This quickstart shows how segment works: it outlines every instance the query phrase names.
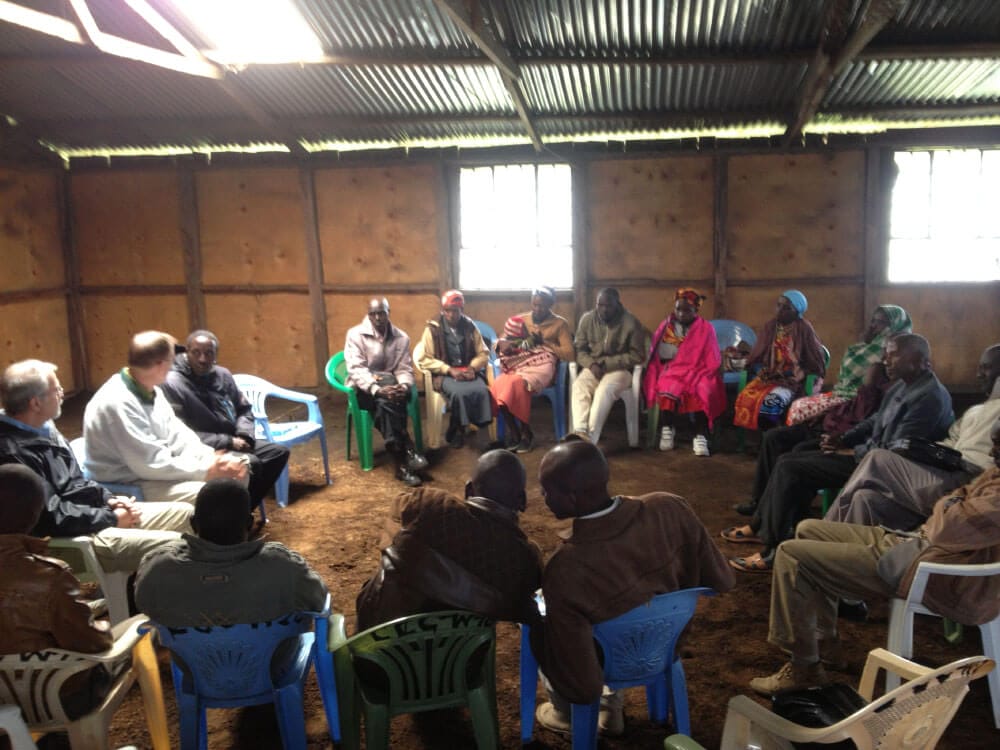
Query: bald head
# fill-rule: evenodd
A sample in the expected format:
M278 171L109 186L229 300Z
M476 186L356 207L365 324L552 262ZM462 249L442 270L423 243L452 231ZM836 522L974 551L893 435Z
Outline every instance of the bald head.
M898 335L892 338L901 352L911 352L920 356L927 362L929 362L931 355L930 345L926 338L918 334L909 333Z
M515 511L523 511L526 506L526 472L522 462L516 455L506 450L491 450L479 458L472 476L466 486L466 497L485 497Z
M574 441L557 445L544 456L540 465L540 480L547 505L557 518L579 517L605 508L610 502L607 489L609 470L604 456L596 446L587 441Z
M40 476L25 466L18 464L5 464L0 467L0 534L28 534L36 525L44 508L45 498L45 486Z
M175 351L176 340L169 334L159 331L144 331L134 335L130 342L128 354L128 364L130 368L148 369L164 362L172 362Z

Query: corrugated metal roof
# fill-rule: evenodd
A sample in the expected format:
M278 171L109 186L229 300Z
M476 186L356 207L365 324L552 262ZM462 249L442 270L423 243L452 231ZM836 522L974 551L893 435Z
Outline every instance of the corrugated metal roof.
M322 42L329 59L317 65L251 65L215 82L108 55L0 22L0 114L11 114L40 138L75 146L224 145L296 140L345 148L398 144L476 145L527 141L530 126L518 116L517 100L523 100L532 126L543 139L666 137L691 133L726 136L775 131L793 120L816 48L822 43L832 57L856 23L862 0L846 0L831 6L823 0L480 0L481 20L471 19L475 35L457 22L443 0L293 0ZM866 131L874 122L961 121L968 117L1000 119L1000 0L910 0L821 95L812 128ZM102 30L162 49L171 48L120 0L89 0ZM163 0L150 1L195 44L204 47L205 40ZM511 88L492 58L498 50L520 73ZM14 0L36 9L68 15L60 0ZM823 34L829 6L847 12L837 25L844 33ZM477 38L496 37L493 49L481 50ZM963 52L962 44L977 44L973 53Z

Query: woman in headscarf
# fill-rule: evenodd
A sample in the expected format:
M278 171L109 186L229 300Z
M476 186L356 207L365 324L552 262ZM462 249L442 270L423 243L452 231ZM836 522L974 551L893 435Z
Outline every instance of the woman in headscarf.
M502 371L491 386L491 393L498 412L504 420L506 444L519 453L528 453L533 447L533 433L529 425L532 394L540 392L553 383L558 361L572 361L575 356L572 332L567 321L551 311L557 297L551 287L543 286L532 290L531 310L512 317L504 325L504 336L498 340L497 345Z
M806 296L797 290L787 290L778 299L775 318L767 322L748 359L747 366L763 365L757 376L739 393L734 406L734 426L757 429L759 415L774 423L778 422L794 399L802 394L806 376L813 373L821 379L826 372L822 345L811 324L802 317L807 309Z
M788 426L770 430L763 434L750 501L736 504L735 510L742 515L753 516L778 458L789 451L816 449L821 433L841 434L876 411L889 384L882 362L882 352L887 339L897 334L912 332L910 318L903 308L893 305L882 305L876 309L865 332L863 341L849 346L842 361L839 377L832 391L824 394L803 397L794 401L789 411ZM748 527L733 527L722 532L723 537L731 541L742 541Z
M726 408L726 396L720 371L721 355L714 329L710 323L699 316L700 306L705 297L692 288L680 288L676 292L673 311L657 328L647 360L643 386L647 407L659 406L662 423L659 446L660 451L672 450L674 446L676 413L692 413L695 425L693 452L699 456L710 456L707 437L714 421Z

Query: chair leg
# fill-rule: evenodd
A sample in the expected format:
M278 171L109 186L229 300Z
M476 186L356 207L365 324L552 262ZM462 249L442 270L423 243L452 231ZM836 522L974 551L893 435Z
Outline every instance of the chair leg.
M533 733L538 675L538 665L530 647L530 627L522 624L521 629L520 667L520 707L521 737L522 743L530 743Z
M316 643L315 669L328 726L332 740L338 745L341 741L341 727L339 705L336 689L336 681L332 655L323 643Z
M572 750L597 750L597 730L600 702L596 701L591 704L571 704L571 718Z
M106 587L104 594L107 602L109 618L113 625L128 619L129 615L127 589L128 573L119 571L115 572L108 572L103 573L102 589Z
M979 626L985 656L991 659L996 663L1000 663L1000 616L991 621ZM1000 667L995 667L987 676L995 728L1000 729Z
M148 633L132 648L133 664L140 687L149 731L154 750L170 750L170 746L162 685L156 656L152 641L153 633Z
M286 464L278 478L275 484L275 494L277 505L282 508L288 507L289 498L289 491L290 485L288 464Z
M673 712L674 725L677 732L686 735L690 735L690 724L688 700L686 686L686 678L680 657L676 656L671 668L671 677L670 702Z
M110 716L97 712L93 712L71 723L67 727L70 745L73 750L110 750L110 745L108 733L108 722Z
M346 439L345 443L346 447L346 458L349 462L351 459L351 439L353 416L351 409L348 408L346 420Z
M374 428L371 414L365 410L360 410L358 424L356 427L357 433L358 447L362 470L366 471L370 471L374 468L373 447L372 433Z
M657 445L657 440L658 436L657 429L659 423L660 411L659 406L655 403L648 408L647 421L647 449L655 449Z
M390 716L388 714L387 706L383 705L366 703L364 707L366 750L388 750L389 746Z
M905 658L910 658L912 654L912 639L913 613L907 608L905 600L895 598L891 600L887 642L887 650ZM885 686L887 692L899 686L900 682L900 676L888 670Z
M647 709L650 720L656 723L664 723L668 720L669 702L669 693L666 674L662 674L655 680L646 686L647 702Z
M495 697L487 686L482 686L469 692L468 699L468 706L478 750L497 750L499 743L497 712Z
M331 485L331 480L329 468L328 450L325 430L319 433L319 436L324 465L325 476L327 485Z
M283 745L286 750L295 750L306 746L306 737L303 696L303 682L294 682L274 691L275 707Z

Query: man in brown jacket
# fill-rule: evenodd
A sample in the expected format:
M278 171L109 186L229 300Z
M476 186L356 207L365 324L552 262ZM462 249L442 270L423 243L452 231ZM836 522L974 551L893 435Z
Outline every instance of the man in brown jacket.
M991 430L993 468L985 470L978 478L939 499L926 523L913 533L895 532L883 528L820 520L805 520L798 525L795 539L780 544L775 559L772 587L769 641L791 654L791 660L772 676L756 678L749 684L757 693L772 694L781 690L826 684L829 680L821 663L837 651L837 599L855 599L906 597L920 561L956 564L980 564L1000 561L1000 419ZM936 613L964 624L974 625L990 621L1000 613L1000 584L995 577L963 577L931 576L923 600Z
M24 653L59 648L86 653L100 652L111 646L112 638L106 621L94 622L89 607L78 599L80 585L64 562L46 556L49 540L28 536L44 509L46 492L43 480L26 466L9 464L0 466L0 620L0 641L3 653ZM106 693L109 680L104 668L95 668L69 679L60 692L64 707L71 716L80 716L90 710Z
M518 514L526 507L526 472L520 460L507 450L495 450L482 455L466 488L464 501L441 489L425 488L400 494L393 503L378 572L367 582L356 600L359 631L399 617L442 609L466 609L493 619L533 623L539 618L534 594L541 582L541 553L518 526Z
M583 440L561 444L547 453L540 464L540 481L547 506L558 519L574 518L572 535L555 553L545 567L542 586L546 610L544 624L532 627L532 648L541 669L551 685L550 701L539 706L535 716L541 725L558 732L570 731L570 703L592 703L605 692L602 670L592 638L592 625L624 614L659 594L706 585L721 593L734 587L734 577L711 537L684 499L658 491L638 497L609 496L607 486L609 479L608 466L599 448ZM607 734L619 734L623 727L620 696L605 693L599 725Z

